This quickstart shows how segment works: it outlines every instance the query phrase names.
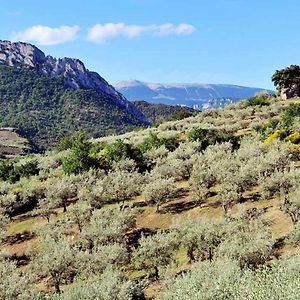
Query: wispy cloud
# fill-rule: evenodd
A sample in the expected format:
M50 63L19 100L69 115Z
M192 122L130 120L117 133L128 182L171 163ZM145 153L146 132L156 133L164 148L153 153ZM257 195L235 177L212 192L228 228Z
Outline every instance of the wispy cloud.
M20 11L10 11L5 14L8 16L18 16L22 15L22 12Z
M80 27L78 26L63 26L55 28L50 27L46 26L36 25L38 26L33 26L22 31L18 32L14 32L12 35L12 40L18 41L31 42L35 43L39 45L53 45L60 44L74 40L77 38Z
M122 36L130 39L135 38L144 34L149 34L158 36L173 35L190 35L196 30L194 26L187 24L181 23L183 24L176 25L169 23L158 25L128 25L124 23L108 23L104 24L97 24L92 27L88 29L87 40L97 43L104 43L111 39Z

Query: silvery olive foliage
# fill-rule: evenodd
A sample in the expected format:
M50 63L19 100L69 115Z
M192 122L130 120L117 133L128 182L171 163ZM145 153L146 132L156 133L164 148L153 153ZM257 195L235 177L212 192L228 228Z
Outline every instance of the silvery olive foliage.
M76 259L76 253L71 244L70 240L64 233L60 226L49 226L48 228L44 228L44 230L40 230L39 235L39 247L38 251L32 251L31 256L34 262L33 267L34 272L40 276L45 276L49 278L48 283L52 288L53 286L55 292L59 293L61 290L61 286L66 276L70 271L75 263Z
M139 242L139 247L134 251L132 256L132 260L136 268L150 270L155 277L155 279L159 277L161 271L169 265L175 263L175 259L174 255L175 251L179 248L180 243L180 239L177 231L173 231L169 232L160 231L152 236L146 237L142 236Z
M0 259L0 299L11 300L22 300L35 299L38 295L38 291L34 284L34 280L33 277L28 270L20 270L14 263L9 261L2 257Z
M300 242L300 203L299 172L291 154L291 143L276 139L270 143L263 142L265 138L261 133L271 117L279 118L281 106L271 99L268 107L249 107L245 102L220 110L209 110L186 119L164 123L155 128L145 129L125 134L95 139L89 155L95 163L89 170L84 168L76 175L65 175L61 164L70 150L37 155L39 174L29 178L23 177L15 183L0 181L0 238L8 250L7 256L0 260L0 299L72 300L104 299L128 300L145 299L145 294L154 294L153 299L172 299L195 300L202 299L265 300L298 299L300 292L300 260L298 255L278 258L287 243L295 252ZM293 229L285 238L281 249L277 252L278 241L272 236L270 224L264 221L269 207L256 208L256 200L267 199L264 203L278 207L278 197L281 202L280 209L292 219ZM231 142L219 143L209 142L206 148L198 141L188 141L188 134L197 128L230 134L234 138ZM117 145L109 155L109 164L104 149L113 144ZM296 117L291 129L298 133L299 121ZM16 256L11 249L22 249L26 245L24 257L16 251ZM17 164L23 164L33 158L20 158ZM119 148L125 143L127 150L117 155ZM18 229L20 225L29 228L29 234ZM10 245L8 241L18 239L18 244ZM7 236L9 231L14 231L13 235ZM238 211L243 205L243 212Z
M144 194L146 201L149 203L153 202L154 203L156 207L156 211L158 212L162 203L166 202L170 196L174 195L175 190L174 183L174 178L156 178L152 180L154 181L148 183L144 188L143 194Z
M183 274L166 281L166 290L159 294L157 298L159 300L175 300L180 299L184 300L211 299L233 299L236 283L240 280L241 270L236 262L225 259L219 260L199 262L195 264L190 271L185 274Z
M110 267L105 270L102 274L89 277L87 280L79 280L75 281L73 285L65 289L63 293L55 295L49 298L52 300L72 300L76 299L85 300L95 300L93 299L110 300L112 299L117 300L132 300L137 299L141 294L141 287L129 280L125 279L121 272L117 271Z
M90 221L87 225L83 227L82 232L82 237L86 242L88 250L91 252L100 245L105 245L114 243L121 242L125 233L134 227L136 221L136 217L137 211L132 209L125 209L123 212L118 209L103 208L99 210L95 210L91 216Z
M282 198L282 202L281 207L282 211L288 214L294 224L298 222L300 218L300 189L299 187L295 189L295 190L288 194L283 194L281 198Z

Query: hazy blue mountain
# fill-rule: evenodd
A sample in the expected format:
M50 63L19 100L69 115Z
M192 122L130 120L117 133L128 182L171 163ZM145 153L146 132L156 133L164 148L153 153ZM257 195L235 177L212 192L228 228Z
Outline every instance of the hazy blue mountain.
M164 84L148 83L135 80L130 80L128 81L123 81L119 82L114 85L117 90L125 96L128 100L132 101L143 100L152 103L160 103L172 105L184 105L196 108L203 109L213 107L222 107L236 101L254 96L257 93L266 89L233 85L217 84ZM269 93L273 93L273 91L268 91Z

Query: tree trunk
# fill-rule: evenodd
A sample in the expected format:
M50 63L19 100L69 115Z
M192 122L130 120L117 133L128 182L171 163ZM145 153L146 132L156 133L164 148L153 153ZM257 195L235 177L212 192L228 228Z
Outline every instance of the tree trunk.
M157 202L156 207L156 213L159 213L160 211L160 204L161 203Z
M65 199L63 202L63 212L66 213L67 212L66 201Z
M82 233L82 227L80 222L77 223L79 232Z
M189 259L189 263L193 263L195 260L194 252L194 248L193 247L189 247L187 253L187 255Z
M154 266L154 276L157 280L159 277L159 271L157 266Z
M59 282L55 280L54 285L55 291L56 293L60 293L61 291L60 292L60 287Z
M212 261L213 256L212 252L212 248L210 246L208 253L208 257L209 261Z
M88 253L91 254L92 254L94 246L94 244L92 240L90 238L88 241L88 247L87 245L88 249Z

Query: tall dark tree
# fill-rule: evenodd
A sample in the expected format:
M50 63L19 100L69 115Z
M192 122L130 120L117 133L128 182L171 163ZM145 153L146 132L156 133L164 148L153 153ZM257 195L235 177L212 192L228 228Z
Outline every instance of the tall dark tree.
M291 66L281 70L276 70L276 71L272 77L272 81L278 90L285 94L286 98L299 97L300 95L300 66L296 65L291 65Z

